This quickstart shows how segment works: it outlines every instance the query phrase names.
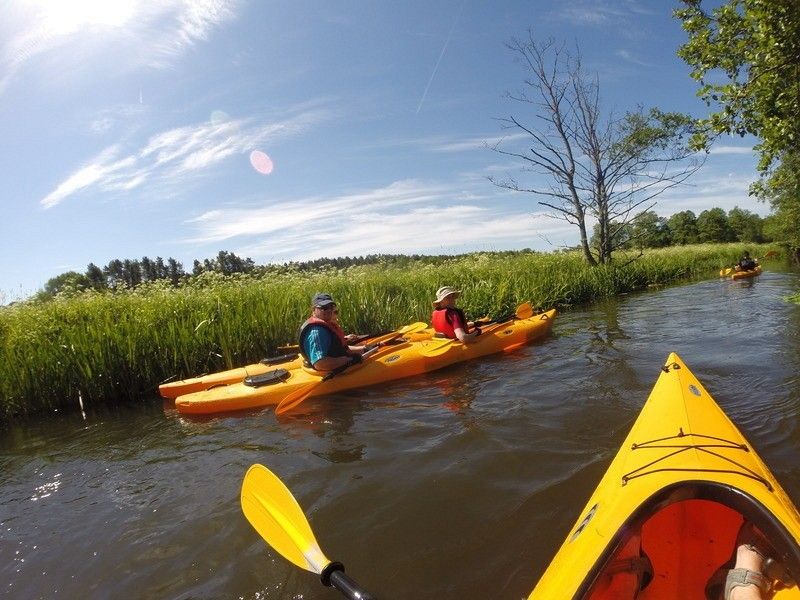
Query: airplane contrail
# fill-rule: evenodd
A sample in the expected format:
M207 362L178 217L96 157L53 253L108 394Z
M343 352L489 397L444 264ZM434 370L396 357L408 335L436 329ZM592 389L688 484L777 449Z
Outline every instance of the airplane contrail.
M462 1L459 11L454 20L446 40L444 44L432 73L417 107L416 114L418 114L425 99L434 77L452 36L455 26L460 15L463 10L464 3Z

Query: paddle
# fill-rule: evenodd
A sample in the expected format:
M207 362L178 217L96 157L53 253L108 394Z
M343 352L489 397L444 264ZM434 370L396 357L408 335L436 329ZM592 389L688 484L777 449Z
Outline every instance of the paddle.
M375 334L368 334L358 335L350 344L364 342L374 344L380 343L390 338L395 339L397 335L412 332L411 330L416 331L427 328L428 324L420 322L416 322L401 327L393 331L388 331ZM296 344L279 346L278 350L284 352L299 352L299 346Z
M321 378L287 395L277 406L275 410L276 415L280 415L294 408L303 402L318 386L350 368L355 363L349 362L329 372ZM377 351L379 347L379 343L385 344L408 333L412 333L427 328L427 324L423 322L417 322L410 325L400 328L404 331L399 331L391 334L381 341L371 345L367 351L361 356L362 360Z
M527 319L533 316L534 314L533 308L530 302L524 302L518 306L514 314L510 315L505 315L496 319L480 320L475 322L475 325L481 327L496 323L502 323L514 319L518 320Z
M342 564L328 560L320 549L301 507L288 489L278 477L263 465L253 464L248 470L243 480L241 492L241 507L247 519L263 539L278 552L295 565L319 575L323 584L328 587L333 586L350 600L375 600L372 596L346 575Z
M723 277L724 277L730 274L733 270L732 268L726 268L720 271L720 276Z

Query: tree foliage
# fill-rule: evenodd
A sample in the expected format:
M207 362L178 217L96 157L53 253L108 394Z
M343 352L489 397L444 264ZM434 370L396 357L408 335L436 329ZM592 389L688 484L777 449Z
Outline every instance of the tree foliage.
M703 9L703 0L682 0L683 7L674 12L690 38L677 54L692 68L691 76L700 83L698 94L714 112L701 122L702 126L693 140L697 147L707 147L711 139L720 134L754 135L762 140L756 147L760 154L759 168L764 174L786 152L796 151L800 142L800 2L796 0L728 0L710 10Z
M701 212L697 219L697 229L700 242L713 243L720 243L734 241L735 239L733 231L730 226L727 215L722 208L713 208Z
M598 80L584 74L579 54L573 54L551 41L538 43L529 31L528 40L512 40L508 46L529 74L521 92L507 96L531 111L523 117L511 116L499 120L504 128L525 136L524 149L516 150L498 144L493 149L499 153L520 160L523 172L536 173L531 182L521 183L512 177L505 179L489 178L498 187L535 194L539 204L553 211L554 216L574 225L579 229L580 244L585 260L591 265L609 263L614 250L628 243L626 231L638 214L653 207L657 196L683 182L699 168L700 162L687 145L686 139L692 130L693 122L688 116L652 109L646 112L641 107L620 117L602 113ZM596 221L594 242L589 242L588 220Z
M699 235L697 227L697 218L693 211L685 210L674 214L668 218L667 223L671 237L671 244L678 245L694 244L700 241Z
M777 240L784 241L793 250L795 261L800 263L800 153L792 152L785 154L781 163L774 171L769 180L760 183L756 187L756 192L761 199L769 202L774 213L774 218L770 220L767 232Z

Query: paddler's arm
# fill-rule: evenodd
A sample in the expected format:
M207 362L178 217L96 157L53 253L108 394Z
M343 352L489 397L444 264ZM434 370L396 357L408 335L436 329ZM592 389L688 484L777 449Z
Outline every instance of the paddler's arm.
M477 338L481 333L480 329L476 327L472 332L466 333L464 329L460 327L454 328L454 331L457 339L465 344L469 344L475 342Z
M313 363L313 368L317 371L326 372L331 371L337 368L353 362L353 356L343 356L341 357L324 357Z

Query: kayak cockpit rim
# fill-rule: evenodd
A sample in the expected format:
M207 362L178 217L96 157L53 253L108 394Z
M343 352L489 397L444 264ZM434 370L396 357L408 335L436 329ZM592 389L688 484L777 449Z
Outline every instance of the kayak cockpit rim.
M598 580L603 574L619 550L621 550L635 532L641 532L644 524L658 513L670 506L692 500L706 500L723 506L739 514L743 518L750 521L763 533L773 546L777 554L773 558L782 563L795 581L800 581L800 546L780 520L757 499L739 489L729 485L716 482L690 480L674 483L660 490L641 503L638 507L619 528L598 558L572 598L576 600L587 598ZM593 506L591 510L596 511L603 507ZM577 536L573 534L570 538L571 542ZM730 549L732 554L734 549L733 544Z

